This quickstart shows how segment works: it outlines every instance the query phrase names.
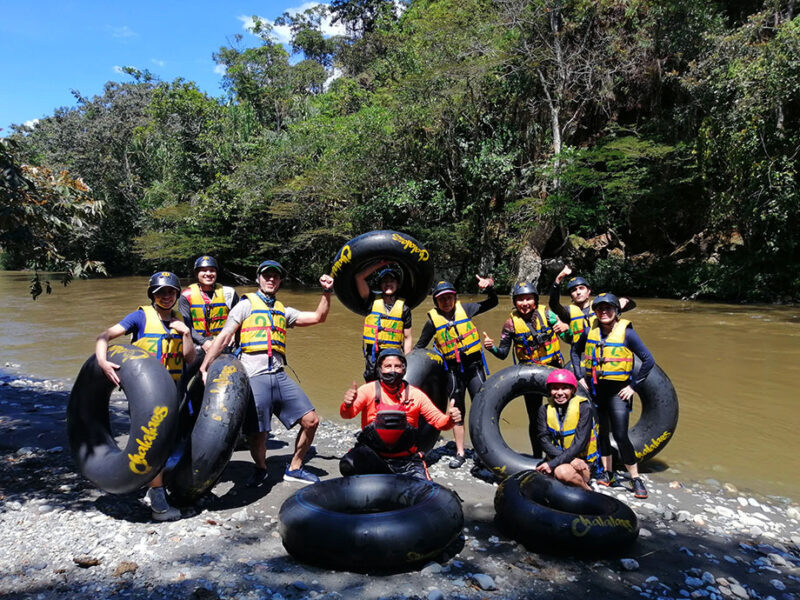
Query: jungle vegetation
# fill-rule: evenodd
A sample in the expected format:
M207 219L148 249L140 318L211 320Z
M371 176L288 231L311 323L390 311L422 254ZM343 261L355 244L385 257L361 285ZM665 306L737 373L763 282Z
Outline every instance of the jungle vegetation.
M268 256L285 262L299 283L313 283L347 239L371 229L396 229L413 235L430 249L440 273L468 287L475 272L492 273L502 285L543 274L542 288L566 260L601 288L623 293L746 301L797 301L800 297L800 199L798 192L798 152L800 148L800 23L793 0L337 0L279 20L293 31L290 49L274 41L270 24L256 20L256 44L239 35L212 55L225 69L223 97L210 97L189 80L161 81L151 73L129 68L124 81L107 82L103 94L88 99L76 92L76 107L59 109L32 128L17 125L0 146L0 244L4 268L58 269L77 275L104 269L113 274L171 269L185 276L198 253L214 254L231 274L252 275L253 267ZM346 36L325 37L320 26L326 18L346 25Z

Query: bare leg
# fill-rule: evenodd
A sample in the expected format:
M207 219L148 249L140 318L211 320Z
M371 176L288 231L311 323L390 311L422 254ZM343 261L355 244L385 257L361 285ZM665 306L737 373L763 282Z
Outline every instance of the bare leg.
M254 462L257 468L266 470L266 442L268 434L267 432L256 432L258 433L251 434L248 439L250 452Z
M583 473L578 471L570 464L562 464L555 468L554 475L559 481L567 484L591 491L591 489L584 477Z
M462 424L458 424L453 427L453 432L457 450L458 455L464 456L465 452L464 446L465 438L465 426Z
M631 465L625 465L626 468L632 479L635 478L639 477L638 466L639 465L635 463Z
M302 467L304 457L312 443L319 423L319 419L315 411L312 410L305 414L299 421L300 429L296 438L295 451L290 463L289 470L296 470Z

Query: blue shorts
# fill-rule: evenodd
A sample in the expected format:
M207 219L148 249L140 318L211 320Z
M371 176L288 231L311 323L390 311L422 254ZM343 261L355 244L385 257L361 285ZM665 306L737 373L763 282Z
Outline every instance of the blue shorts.
M293 380L283 371L275 373L257 375L249 379L252 392L252 400L248 406L243 429L245 433L267 432L271 431L271 418L274 413L287 429L291 429L303 416L314 409L309 399L297 383Z

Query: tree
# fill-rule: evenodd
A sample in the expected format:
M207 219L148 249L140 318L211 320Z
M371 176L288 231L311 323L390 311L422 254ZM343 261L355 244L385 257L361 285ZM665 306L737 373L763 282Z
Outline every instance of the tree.
M91 197L91 190L78 178L71 177L66 171L54 172L46 168L20 164L17 157L17 144L12 140L0 139L0 248L6 254L5 263L35 269L30 290L34 300L43 292L42 283L38 273L40 269L65 270L62 280L65 286L75 276L83 276L90 271L106 273L102 263L88 258L87 242L96 231L103 205ZM44 285L48 294L52 290L47 280Z

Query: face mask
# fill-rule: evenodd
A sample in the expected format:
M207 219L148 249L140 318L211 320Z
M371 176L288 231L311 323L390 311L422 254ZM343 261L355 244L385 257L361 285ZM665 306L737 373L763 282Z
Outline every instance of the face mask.
M404 374L400 372L386 372L388 373L380 372L380 378L381 382L391 387L398 385L402 381Z

